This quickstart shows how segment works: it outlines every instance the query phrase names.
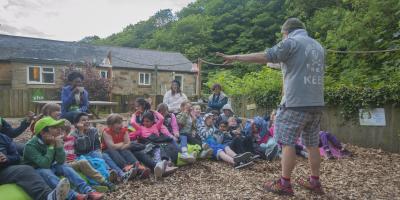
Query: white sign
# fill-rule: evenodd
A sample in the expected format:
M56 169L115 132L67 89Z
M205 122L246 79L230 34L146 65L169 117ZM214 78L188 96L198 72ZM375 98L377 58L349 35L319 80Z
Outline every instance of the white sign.
M359 112L359 117L360 125L363 126L386 126L385 113L384 108L376 108L374 109L360 109Z

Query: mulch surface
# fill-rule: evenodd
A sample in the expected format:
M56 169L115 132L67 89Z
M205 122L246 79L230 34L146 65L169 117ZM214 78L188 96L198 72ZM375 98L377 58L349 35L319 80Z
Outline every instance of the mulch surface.
M227 164L220 161L200 161L191 166L186 166L179 168L177 172L156 182L153 178L146 180L135 180L124 185L120 184L118 190L112 193L107 193L105 199L109 200L126 199L247 199L369 199L373 200L378 199L400 199L400 154L389 153L376 149L363 148L349 144L345 147L353 153L352 157L338 160L323 160L321 167L321 180L326 194L322 196L315 195L301 188L297 184L293 184L295 193L295 197L283 197L263 191L262 184L267 181L279 178L280 170L280 163L278 160L271 162L260 160L253 165L244 169L236 170ZM310 175L307 160L298 157L298 162L293 174L292 180ZM25 141L30 137L30 133L27 132L15 140L20 141Z
M262 184L269 180L278 178L280 173L280 161L269 162L260 160L252 166L245 169L237 170L222 162L212 161L202 161L190 166L186 166L181 168L174 174L159 181L154 181L154 179L130 182L126 185L120 185L118 191L108 194L106 199L202 199L400 199L400 155L384 152L379 150L362 148L355 146L347 145L347 148L353 153L352 157L339 160L323 160L321 167L321 178L326 194L322 196L314 195L294 184L295 196L290 198L286 197L282 197L263 191ZM307 160L298 157L298 164L293 174L292 179L306 177L309 173Z

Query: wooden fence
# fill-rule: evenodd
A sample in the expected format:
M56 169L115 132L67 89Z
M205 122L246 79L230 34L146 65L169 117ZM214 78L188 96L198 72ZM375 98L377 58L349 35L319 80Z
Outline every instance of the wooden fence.
M29 111L35 111L37 106L31 102L37 100L60 100L60 89L2 89L0 92L0 117L22 117L26 115ZM113 101L118 103L118 106L115 106L113 111L117 113L124 113L131 112L134 105L135 98L142 97L142 95L113 95L112 100ZM161 94L156 96L152 96L153 102L152 107L155 108L158 104L162 102L163 97ZM106 109L100 110L101 113L109 111Z
M22 117L26 115L30 111L35 111L35 104L32 103L33 100L60 100L60 89L4 89L0 91L0 116L5 117ZM255 103L250 99L246 97L234 97L230 99L232 107L237 116L248 118L252 118L255 116L263 116L267 113L269 113L275 108L265 108L257 107ZM113 95L112 100L113 101L118 103L118 106L114 107L114 112L119 113L124 113L131 112L134 107L134 102L136 98L141 97L141 95ZM161 94L156 96L152 96L153 102L152 107L155 108L158 104L162 102L163 97Z
M60 97L59 90L53 89L2 89L0 92L0 116L5 117L22 117L26 115L30 111L35 111L35 104L32 103L33 100L40 100L44 99L49 100L54 100Z
M238 116L246 118L252 118L256 116L263 116L267 114L269 115L273 109L276 109L276 107L261 107L257 106L255 102L251 99L247 97L243 96L239 97L234 97L230 98L230 102L235 113Z

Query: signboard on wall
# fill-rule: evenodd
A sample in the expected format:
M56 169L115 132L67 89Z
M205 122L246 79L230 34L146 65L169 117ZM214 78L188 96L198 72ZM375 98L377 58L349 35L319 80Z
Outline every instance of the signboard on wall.
M44 94L43 90L39 89L34 89L32 96L32 101L37 101L44 100Z
M375 108L373 109L360 109L359 112L359 117L360 125L363 126L386 126L385 113L384 108Z

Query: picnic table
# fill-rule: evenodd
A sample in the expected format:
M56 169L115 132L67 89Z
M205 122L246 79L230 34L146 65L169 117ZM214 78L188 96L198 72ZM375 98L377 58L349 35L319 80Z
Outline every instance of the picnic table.
M103 106L104 107L108 107L111 114L113 111L113 106L119 105L118 104L117 102L101 101L89 101L89 109L90 113L92 113L96 119L100 119L99 114L99 107ZM48 103L54 103L59 104L63 103L61 101L43 100L41 101L32 101L35 105L35 113L39 113L42 107L43 106Z

